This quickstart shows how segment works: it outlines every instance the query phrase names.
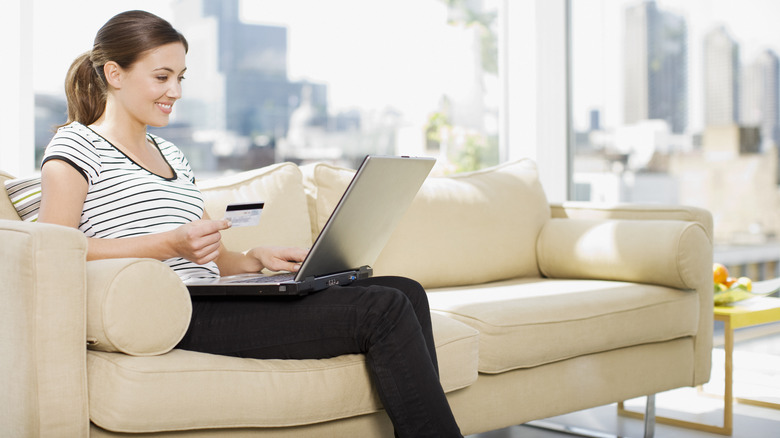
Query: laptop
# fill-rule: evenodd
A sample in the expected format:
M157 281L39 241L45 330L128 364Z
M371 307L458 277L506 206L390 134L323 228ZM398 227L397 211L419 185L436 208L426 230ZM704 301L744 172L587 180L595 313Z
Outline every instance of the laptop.
M297 273L284 273L275 275L253 274L244 274L188 283L187 287L192 296L268 296L305 295L336 285L347 285L356 280L370 277L373 272L371 266L376 260L435 163L435 158L420 157L372 156L368 155L364 160L313 245Z

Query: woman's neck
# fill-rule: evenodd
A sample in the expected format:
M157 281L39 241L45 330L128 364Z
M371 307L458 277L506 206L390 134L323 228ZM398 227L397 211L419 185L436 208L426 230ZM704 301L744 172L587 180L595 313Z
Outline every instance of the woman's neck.
M119 115L112 105L108 104L105 111L97 121L90 125L91 128L113 143L118 144L127 149L137 151L142 151L148 147L146 125L141 123L136 122L126 115Z
M156 145L147 138L145 125L128 123L128 117L121 118L111 117L108 107L103 116L89 127L111 143L115 147L137 164L147 170L164 178L175 178L175 173Z

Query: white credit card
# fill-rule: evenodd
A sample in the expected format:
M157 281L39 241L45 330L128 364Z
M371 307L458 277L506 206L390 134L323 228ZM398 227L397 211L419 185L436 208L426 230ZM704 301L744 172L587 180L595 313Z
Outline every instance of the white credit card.
M230 204L226 207L225 218L226 219L231 222L231 227L254 226L259 224L264 202L256 202L254 203L242 203Z

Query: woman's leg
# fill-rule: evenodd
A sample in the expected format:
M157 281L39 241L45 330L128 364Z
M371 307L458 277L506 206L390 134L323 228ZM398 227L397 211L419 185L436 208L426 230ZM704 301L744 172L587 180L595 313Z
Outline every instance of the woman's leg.
M400 278L374 278L360 281L345 287L335 287L301 298L225 299L194 299L192 324L178 348L242 357L290 359L324 358L353 353L363 353L383 403L399 435L403 437L444 436L461 436L439 382L427 299L421 286L414 281Z
M438 375L438 363L433 335L431 316L427 296L423 287L415 281L404 277L396 277L386 276L366 279L353 283L356 286L361 286L376 285L395 289L404 293L411 303L416 315L422 331L429 354L431 360Z

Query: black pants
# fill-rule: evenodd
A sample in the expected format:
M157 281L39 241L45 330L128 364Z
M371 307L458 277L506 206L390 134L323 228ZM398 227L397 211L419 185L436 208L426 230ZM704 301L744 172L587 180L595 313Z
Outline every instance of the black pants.
M380 398L399 437L461 437L460 432L440 384L427 297L422 287L412 280L398 277L378 277L358 281L346 287L334 287L303 297L290 297L254 299L226 298L194 299L192 321L178 348L209 353L261 359L319 359L357 353L364 354Z

